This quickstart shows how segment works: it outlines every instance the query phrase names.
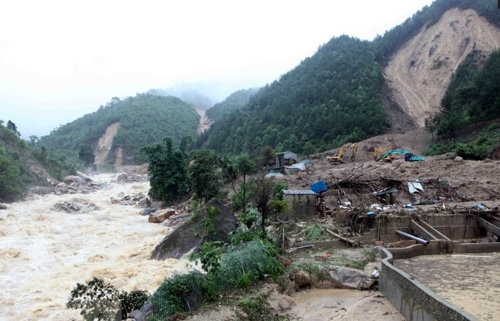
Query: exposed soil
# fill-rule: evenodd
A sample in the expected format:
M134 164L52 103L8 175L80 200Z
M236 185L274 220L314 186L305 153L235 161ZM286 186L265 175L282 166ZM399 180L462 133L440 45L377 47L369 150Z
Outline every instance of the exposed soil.
M486 56L494 49L500 47L500 29L488 23L486 19L479 16L475 11L470 9L463 11L456 8L447 11L437 23L430 27L424 26L420 33L402 47L394 56L384 71L386 79L393 100L400 105L404 112L420 126L424 126L425 118L432 114L437 113L440 109L440 103L453 74L462 61L474 50L479 54ZM392 119L394 124L404 130L404 124L411 125L411 124ZM405 114L400 114L405 118Z
M207 130L211 125L213 121L210 119L205 115L206 111L206 110L195 108L196 111L200 116L199 124L197 129L197 133L200 134Z
M95 148L95 165L100 166L104 165L108 156L110 150L112 145L113 140L120 126L120 122L112 124L108 126L105 132L99 139ZM117 166L121 165L121 161L119 165Z
M355 320L376 321L380 320L389 321L405 321L404 317L378 292L365 292L353 290L335 289L316 289L309 291L304 291L297 293L294 299L295 305L290 312L295 320L321 321L332 320Z

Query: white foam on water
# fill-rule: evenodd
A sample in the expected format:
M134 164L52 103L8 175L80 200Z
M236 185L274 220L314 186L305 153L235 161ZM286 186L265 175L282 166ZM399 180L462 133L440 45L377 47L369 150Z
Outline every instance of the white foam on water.
M70 293L77 283L84 283L94 276L101 277L121 291L146 290L152 294L165 278L175 273L185 273L193 266L186 260L169 259L164 261L149 260L153 247L170 232L169 228L156 224L148 223L148 217L140 215L141 208L110 203L110 199L122 192L127 196L143 192L146 196L149 189L149 182L119 184L111 180L116 176L108 173L92 176L93 181L108 183L107 187L89 194L75 194L35 196L32 200L9 204L7 210L0 211L0 295L0 304L3 309L2 320L62 320L81 319L80 311L66 308ZM69 213L49 211L54 204L69 201L74 198L85 199L97 205L101 209L88 213Z

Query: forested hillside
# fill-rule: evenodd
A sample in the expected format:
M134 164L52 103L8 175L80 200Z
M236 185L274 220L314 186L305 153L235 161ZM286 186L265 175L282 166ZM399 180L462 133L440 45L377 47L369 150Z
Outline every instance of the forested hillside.
M436 142L426 149L426 154L440 154L448 151L452 151L468 159L483 159L487 157L496 158L500 157L500 127L498 123L500 116L500 50L495 50L483 65L478 65L475 54L471 53L464 63L458 68L442 101L443 112L432 116L427 119L425 125L427 130L433 133Z
M306 59L298 66L271 84L266 86L253 96L245 107L225 116L223 120L212 125L205 146L216 150L237 153L244 151L255 152L266 144L279 150L288 149L309 154L317 149L328 149L351 140L358 140L383 133L388 125L379 93L383 84L381 67L375 60L375 55L369 43L345 36L334 39L322 46L314 56Z
M111 150L112 156L118 147L123 149L123 159L125 163L145 162L145 155L140 153L140 149L146 145L157 142L168 136L173 138L174 142L178 142L183 136L196 137L196 129L199 117L195 110L188 104L176 97L168 97L146 94L138 94L137 96L124 99L114 98L106 106L102 106L96 111L58 128L53 131L47 136L42 137L39 144L46 147L51 152L63 154L72 159L78 159L79 147L88 143L95 150L97 142L104 133L109 125L120 122L119 130L114 138Z
M453 138L457 136L466 125L487 120L500 117L500 49L492 53L483 66L478 67L474 60L474 55L470 55L464 64L459 67L442 101L443 113L435 116L433 119L437 126L437 134L445 138Z
M203 109L205 110L212 107L213 103L210 98L199 92L193 89L187 88L173 88L169 89L152 89L146 92L148 94L162 96L172 96L177 97L186 102L192 105L193 107Z
M29 186L36 185L47 185L50 178L60 178L65 175L76 173L74 167L67 164L66 159L56 158L51 155L43 148L36 148L36 139L33 138L30 144L20 138L20 133L18 132L14 123L8 120L7 127L3 126L3 119L0 123L0 202L11 202L21 199L25 194Z
M217 121L223 118L224 115L229 113L237 109L241 108L247 104L251 96L255 94L258 90L258 88L254 88L252 89L245 89L237 91L228 96L225 100L221 102L214 105L214 106L207 110L206 115L208 117L213 121Z
M210 130L200 137L197 145L223 152L255 152L267 145L279 151L290 149L305 154L321 151L337 147L347 142L357 141L389 131L392 125L381 97L385 87L383 69L393 54L420 31L422 27L435 24L446 11L455 7L473 9L496 25L500 25L500 13L494 0L436 0L431 6L425 7L401 24L370 42L344 36L334 38L319 48L315 55L306 59L298 66L273 83L266 86L253 96L246 106L227 115L213 124Z

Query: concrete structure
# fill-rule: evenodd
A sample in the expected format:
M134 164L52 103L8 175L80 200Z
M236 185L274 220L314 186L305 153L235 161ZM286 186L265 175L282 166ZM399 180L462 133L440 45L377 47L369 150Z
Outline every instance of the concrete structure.
M478 320L478 318L446 301L442 299L424 285L393 265L393 259L406 259L421 255L431 255L443 253L475 253L500 252L500 243L477 243L463 244L457 241L432 241L427 245L414 245L409 247L396 249L390 249L380 248L383 259L382 262L382 269L379 280L379 289L399 312L409 321L427 321L436 320L441 321L455 320L459 321L466 320Z
M377 218L377 222L374 223L373 228L366 232L359 239L360 241L369 242L376 240L382 241L386 243L395 242L407 239L395 233L397 229L408 233L412 233L429 241L433 239L474 239L486 236L486 230L479 229L475 216L447 214L443 213L431 215L420 215L418 220L414 220L414 217L408 213L404 215L387 215L381 218ZM432 234L434 238L425 235L422 230L416 229L415 222Z
M284 219L298 218L302 218L309 217L314 215L316 211L316 193L310 190L283 190L283 198L289 205L289 210L285 213L280 217Z

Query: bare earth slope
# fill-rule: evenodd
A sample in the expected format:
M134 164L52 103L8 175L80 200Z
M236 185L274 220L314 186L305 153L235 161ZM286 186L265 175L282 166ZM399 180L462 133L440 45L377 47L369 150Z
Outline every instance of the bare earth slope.
M197 129L197 133L200 134L209 129L213 121L207 117L205 113L206 111L202 109L196 108L195 107L196 112L200 115L200 119L199 124Z
M463 11L457 8L446 12L436 24L428 28L424 26L420 33L402 47L394 56L389 63L384 72L393 99L415 122L419 126L424 126L425 118L439 111L440 107L440 102L447 88L453 73L470 52L474 50L482 52L487 56L492 50L500 47L500 30L492 25L484 18L479 16L475 11L470 9Z
M95 149L95 163L97 166L101 166L105 164L107 158L112 145L113 140L120 126L120 122L116 122L108 126L105 132L99 139L97 145Z

